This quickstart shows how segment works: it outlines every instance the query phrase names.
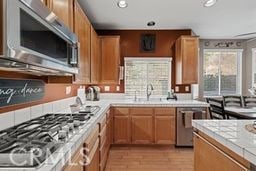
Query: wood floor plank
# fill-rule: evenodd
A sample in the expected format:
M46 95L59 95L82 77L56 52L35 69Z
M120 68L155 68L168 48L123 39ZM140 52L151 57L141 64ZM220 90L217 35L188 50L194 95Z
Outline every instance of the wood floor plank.
M184 149L172 147L174 146L169 147L163 146L165 147L112 147L110 151L105 171L193 171L193 149L187 148Z

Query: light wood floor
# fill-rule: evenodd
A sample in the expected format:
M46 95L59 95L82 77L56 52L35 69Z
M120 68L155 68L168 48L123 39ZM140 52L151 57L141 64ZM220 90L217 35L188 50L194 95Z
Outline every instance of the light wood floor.
M193 171L193 149L187 148L162 147L112 147L109 154L109 157L105 171Z

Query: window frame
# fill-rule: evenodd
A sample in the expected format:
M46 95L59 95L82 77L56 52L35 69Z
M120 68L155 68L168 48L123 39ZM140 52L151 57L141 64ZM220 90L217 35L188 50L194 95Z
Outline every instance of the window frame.
M171 57L124 57L124 75L125 75L127 71L126 69L127 69L126 65L126 61L146 61L144 60L149 61L164 61L169 62L169 67L168 71L169 75L168 80L168 92L170 92L172 88L171 89L172 81L172 62L173 58ZM126 90L126 76L124 76L124 89L125 97L132 97L135 95L128 95ZM167 96L167 94L165 95L154 95L154 94L150 97L157 98L162 98ZM143 96L139 96L137 95L138 98L145 98L146 97L146 93L145 96L145 97Z
M205 57L205 52L234 52L239 53L237 61L237 77L238 75L237 83L236 83L238 86L236 91L237 91L235 95L241 95L242 93L242 63L243 53L243 49L203 49L202 69L203 73L202 76L203 86L204 84L204 75ZM212 96L205 95L204 87L204 85L202 90L203 92L203 96L204 98L209 97L219 97L224 96L221 93L221 80L220 82L221 77L219 77L219 84L218 95ZM220 75L220 71L219 69L219 73ZM220 62L219 63L220 65Z

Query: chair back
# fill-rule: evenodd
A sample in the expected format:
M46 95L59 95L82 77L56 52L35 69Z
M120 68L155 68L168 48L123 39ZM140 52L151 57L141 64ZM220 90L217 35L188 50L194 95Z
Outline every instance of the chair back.
M256 107L256 97L254 96L243 96L244 106L247 107Z
M209 108L209 112L211 119L227 119L227 118L225 114L224 108L224 104L223 100L221 100L210 98L206 98L207 103L210 105Z
M243 107L242 98L241 96L223 96L224 106L232 106Z

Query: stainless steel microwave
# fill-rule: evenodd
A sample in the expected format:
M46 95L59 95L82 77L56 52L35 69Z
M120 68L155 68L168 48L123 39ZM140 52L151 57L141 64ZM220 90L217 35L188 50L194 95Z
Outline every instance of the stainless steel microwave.
M79 45L77 36L66 27L56 15L52 12L39 0L0 0L0 20L1 24L0 43L0 69L5 70L28 72L29 73L39 75L70 75L78 73Z

